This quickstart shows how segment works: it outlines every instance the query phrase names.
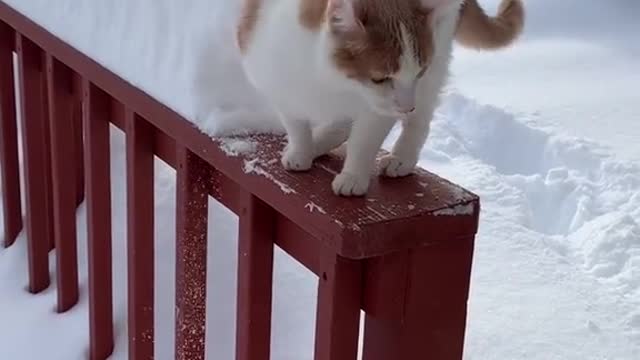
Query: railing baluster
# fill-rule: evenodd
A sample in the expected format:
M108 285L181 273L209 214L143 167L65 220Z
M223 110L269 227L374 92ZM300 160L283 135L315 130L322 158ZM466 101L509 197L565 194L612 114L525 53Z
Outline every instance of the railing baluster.
M34 43L18 34L16 39L19 62L22 120L26 194L26 218L28 242L29 290L34 293L38 293L48 287L50 282L48 264L48 254L50 246L49 231L49 221L47 180L48 164L48 150L46 146L46 130L44 113L43 80L42 72L41 51Z
M55 240L57 267L58 304L58 312L65 312L75 305L78 299L78 275L76 233L75 174L74 162L69 160L74 158L72 105L71 70L47 54L46 64L47 68L47 78L49 105L49 114L51 137L51 144L54 236Z
M275 211L259 199L253 195L245 193L240 216L238 267L238 281L236 355L236 360L268 360L270 356L271 326L272 296L273 260L275 229Z
M16 114L13 57L13 52L15 41L14 31L6 24L0 22L0 167L2 192L3 196L4 236L4 246L8 247L13 244L22 228L22 213L20 179L17 134L17 121Z
M333 253L323 253L321 262L322 272L319 280L316 322L315 360L356 360L358 351L359 326L362 292L362 273L361 262L348 260Z
M205 347L207 255L207 231L208 199L210 179L210 166L184 147L178 146L177 154L176 241L176 359L185 360L205 360Z
M110 143L109 136L111 108L110 97L88 81L83 81L82 85L83 91L83 109L84 135L86 139L84 143L87 203L88 256L89 278L90 360L103 360L110 356L114 348L113 325L112 270L111 206L110 167Z
M82 114L83 92L83 84L82 77L77 74L73 74L72 92L73 100L72 112L73 124L72 130L73 134L76 174L76 178L75 182L77 191L76 198L76 203L78 207L84 200L85 196L84 151L83 148L84 144L83 139L83 121Z
M153 129L146 120L127 109L126 118L127 178L127 210L128 230L127 234L128 250L128 303L129 359L134 360L152 359L154 350L154 174Z
M43 111L42 115L44 123L45 143L45 164L46 168L45 175L45 180L46 202L45 204L47 212L46 224L47 238L49 242L49 250L53 250L55 246L54 219L53 206L53 191L52 168L52 145L50 123L50 113L49 108L50 100L48 91L49 85L49 79L47 75L47 57L44 51L40 50L40 54L41 70L40 74L42 78L41 86L43 103Z

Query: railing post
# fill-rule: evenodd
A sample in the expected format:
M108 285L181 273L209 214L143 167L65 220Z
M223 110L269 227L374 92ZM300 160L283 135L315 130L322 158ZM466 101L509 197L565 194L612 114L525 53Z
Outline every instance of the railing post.
M210 187L210 166L188 150L182 146L178 146L177 153L176 247L176 335L175 358L181 360L204 360L205 358L207 257L207 232L208 202Z
M321 255L321 272L319 280L316 322L315 360L356 360L358 352L358 345L362 292L362 266L360 261L348 260L330 252L326 252Z
M0 23L0 157L1 189L3 196L4 236L4 246L8 247L13 244L22 228L22 209L17 134L17 123L15 101L15 91L13 53L15 42L14 31L4 23Z
M238 269L237 327L236 332L236 360L268 360L270 356L271 326L274 237L275 233L275 211L255 196L247 192L243 196L240 214Z
M78 273L77 264L75 183L76 179L74 160L73 131L74 125L72 114L71 70L47 54L46 59L49 112L51 143L54 236L56 249L57 271L58 312L65 312L75 305L78 299Z
M367 271L367 288L365 302L368 308L365 324L363 360L392 360L396 359L411 360L436 359L441 360L462 360L473 247L473 237L465 239L452 239L450 243L443 243L412 250L370 261Z
M50 282L48 263L48 253L50 248L49 215L49 189L47 189L49 173L47 138L45 116L45 106L42 61L42 54L37 45L17 34L16 39L19 64L23 138L25 180L26 188L26 216L28 243L29 289L32 293L37 293L47 288Z
M127 222L128 266L128 304L129 360L144 360L153 359L154 349L154 168L153 129L145 120L128 109L125 116L127 159Z
M111 114L110 97L86 80L82 82L84 135L86 140L84 144L87 204L89 290L90 352L90 360L103 360L110 356L114 347L113 322L112 276L112 242L111 233L112 229L110 173L110 118Z

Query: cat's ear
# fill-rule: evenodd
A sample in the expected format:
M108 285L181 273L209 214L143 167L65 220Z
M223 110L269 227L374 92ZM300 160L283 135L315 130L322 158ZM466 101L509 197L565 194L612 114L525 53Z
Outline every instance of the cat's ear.
M332 30L339 32L348 32L364 30L364 27L361 21L357 18L355 10L355 0L329 0L328 9L329 19Z
M435 9L442 6L448 5L455 1L456 0L421 0L422 4L425 8L431 9Z

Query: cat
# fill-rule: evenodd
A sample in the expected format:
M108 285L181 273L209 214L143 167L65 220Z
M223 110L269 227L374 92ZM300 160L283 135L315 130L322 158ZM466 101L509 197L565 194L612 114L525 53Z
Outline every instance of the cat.
M439 96L447 78L454 40L467 47L489 50L509 46L520 34L524 24L524 7L521 0L502 0L497 17L489 17L475 0L245 0L237 26L236 42L242 56L242 66L249 81L268 101L280 118L287 133L288 142L282 157L282 166L291 171L310 170L313 160L346 142L346 156L342 171L333 179L332 188L337 196L361 196L366 194L381 145L396 121L401 120L402 131L390 154L380 159L379 167L382 176L401 177L412 174L429 133L430 125Z

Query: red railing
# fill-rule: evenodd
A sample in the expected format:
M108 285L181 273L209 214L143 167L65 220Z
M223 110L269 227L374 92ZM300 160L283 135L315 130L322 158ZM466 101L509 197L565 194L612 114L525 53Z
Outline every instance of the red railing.
M156 156L177 169L176 300L176 359L204 359L208 196L214 197L240 217L237 310L236 360L270 359L271 307L274 245L278 246L319 276L315 350L315 360L351 360L357 357L361 308L366 312L363 360L416 359L462 359L474 235L478 224L479 198L421 169L415 176L397 180L375 179L367 199L341 199L331 193L329 183L340 166L339 159L325 158L310 173L291 175L275 163L283 140L274 136L256 136L258 147L250 158L225 154L219 142L202 133L179 115L66 44L0 1L0 157L6 246L11 246L23 227L20 193L25 190L29 288L35 294L49 287L48 252L56 247L58 312L65 312L79 301L75 210L86 194L88 233L90 359L106 359L114 349L112 283L109 124L114 124L126 132L129 359L153 358L154 301L154 224L153 161ZM22 148L24 152L25 188L20 187L14 82L17 74L22 120ZM13 71L13 53L18 58L18 74Z

